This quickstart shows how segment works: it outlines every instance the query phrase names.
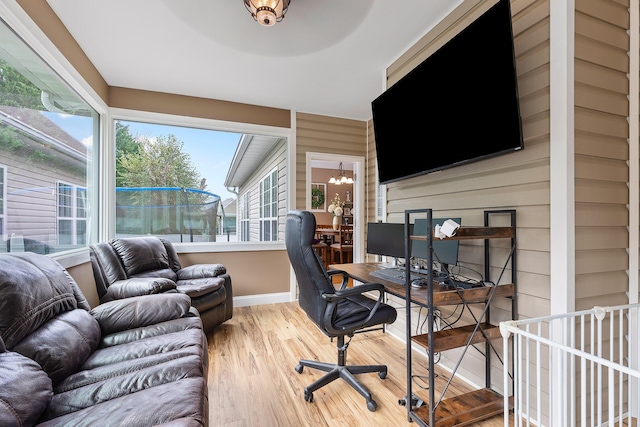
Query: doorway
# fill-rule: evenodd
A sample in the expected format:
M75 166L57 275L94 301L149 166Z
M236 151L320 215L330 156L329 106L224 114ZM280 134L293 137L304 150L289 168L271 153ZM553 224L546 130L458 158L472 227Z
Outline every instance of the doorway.
M354 245L353 262L363 262L365 252L364 243L365 200L364 195L365 182L364 175L364 157L325 153L306 152L306 209L318 214L316 217L331 219L332 215L326 211L334 198L337 188L340 195L341 202L345 202L347 197L350 199L348 215L343 219L353 225L353 239ZM330 184L329 180L331 176L337 177L340 172L353 180L353 184L343 187ZM324 203L318 203L318 199L313 199L313 188L321 188L325 185ZM348 197L344 188L348 188L350 192ZM322 183L318 177L322 177Z

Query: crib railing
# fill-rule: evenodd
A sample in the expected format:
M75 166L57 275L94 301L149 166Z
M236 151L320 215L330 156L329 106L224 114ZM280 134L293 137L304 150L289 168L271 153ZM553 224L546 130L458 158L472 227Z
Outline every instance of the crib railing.
M504 343L504 390L505 402L504 425L525 426L638 426L638 409L640 405L640 372L638 368L640 304L612 307L595 307L591 310L531 319L501 322L500 326ZM514 403L510 412L510 394ZM513 424L508 423L513 416Z

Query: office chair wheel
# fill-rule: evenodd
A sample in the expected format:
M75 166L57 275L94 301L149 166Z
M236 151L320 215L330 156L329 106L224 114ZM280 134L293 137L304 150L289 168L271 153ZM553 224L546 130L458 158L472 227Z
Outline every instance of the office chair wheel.
M305 389L304 397L305 401L309 402L313 402L313 393L306 390Z
M378 375L380 379L385 379L387 375L387 372L386 371L385 371L378 372Z
M373 400L369 400L368 402L367 400L367 407L369 411L373 412L375 411L377 407L377 403Z
M295 368L295 371L300 374L303 372L303 366L302 364L298 364Z

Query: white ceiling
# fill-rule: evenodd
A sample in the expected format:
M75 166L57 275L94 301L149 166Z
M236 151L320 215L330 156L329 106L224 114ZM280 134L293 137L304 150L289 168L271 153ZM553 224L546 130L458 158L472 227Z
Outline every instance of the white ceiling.
M76 0L47 0L50 5L110 86L124 87L232 101L365 121L371 118L371 101L383 92L385 69L440 20L462 2L462 0L292 0L284 20L271 27L264 27L254 21L241 0L120 0L98 1Z

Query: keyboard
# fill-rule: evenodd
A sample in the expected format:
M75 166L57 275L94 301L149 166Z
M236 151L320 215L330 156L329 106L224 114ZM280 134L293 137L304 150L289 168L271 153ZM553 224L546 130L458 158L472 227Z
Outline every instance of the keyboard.
M384 268L375 270L370 273L371 275L397 284L404 285L405 283L405 275L406 271L402 268ZM424 277L416 273L410 272L410 280L419 279Z

